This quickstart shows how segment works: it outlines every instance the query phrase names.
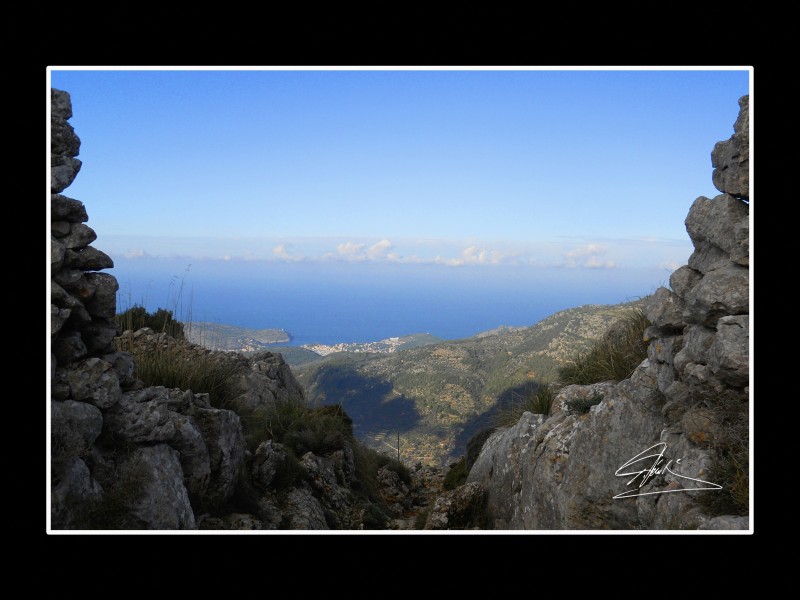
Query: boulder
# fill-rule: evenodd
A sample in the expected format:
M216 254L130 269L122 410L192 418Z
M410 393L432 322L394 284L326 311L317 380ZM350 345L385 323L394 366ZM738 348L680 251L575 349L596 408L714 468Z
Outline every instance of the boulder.
M308 489L295 489L290 490L286 495L283 513L284 528L294 530L329 530L325 517L325 513L319 502Z
M90 315L108 319L114 319L116 312L116 293L119 288L116 278L111 275L103 273L86 273L86 279L89 284L95 288L95 292L91 299L86 303L86 308Z
M740 315L749 313L749 269L738 265L729 263L728 265L708 272L698 284L686 295L686 307L683 313L684 320L688 323L705 325L711 327L715 326L719 318L728 315Z
M60 193L72 183L80 170L82 164L80 160L75 158L63 157L56 155L51 155L51 193Z
M170 441L174 437L176 429L173 419L173 414L166 405L167 393L166 388L152 387L141 390L122 393L118 402L104 412L105 423L104 428L113 439L123 441L138 443L149 443Z
M739 101L740 111L734 124L734 133L729 140L716 143L711 155L714 170L712 176L713 185L719 190L742 198L749 198L749 96L743 96Z
M86 449L92 446L101 433L103 424L103 417L101 411L94 406L85 402L79 402L71 400L64 401L51 401L51 429L54 437L65 431L78 436Z
M83 341L80 333L75 331L65 332L61 331L53 343L53 353L59 364L68 364L80 359L87 354L87 349Z
M208 448L211 473L209 485L203 497L203 506L207 508L216 508L228 501L233 495L241 477L245 472L245 440L239 415L229 410L196 408L193 416L204 438Z
M484 489L477 483L473 482L459 487L448 492L436 499L424 527L425 530L450 530L455 529L478 528L483 521L483 511L485 499Z
M287 455L284 445L268 440L259 445L252 458L250 465L250 472L251 482L257 487L263 490L269 489L277 475L282 471L287 460Z
M71 250L67 250L65 257L65 265L70 268L78 269L82 271L97 271L114 267L113 261L106 253L89 246L79 251Z
M748 264L749 250L749 206L742 201L728 194L723 194L711 200L705 197L699 197L693 204L685 221L686 228L695 248L695 252L689 261L690 267L694 261L701 268L695 267L705 273L721 262L729 261L741 264Z
M111 364L98 358L89 358L72 367L61 370L61 377L70 386L70 395L73 399L91 403L101 409L106 409L116 404L120 399L122 395L117 376Z
M716 376L727 384L734 387L742 387L748 384L749 378L749 318L746 314L737 316L727 316L720 318L716 325L717 333L708 351L707 363L711 370Z
M72 225L69 235L66 236L60 240L67 249L76 249L84 248L96 240L97 236L93 229L82 223L77 223Z
M58 194L51 194L51 218L54 220L62 220L71 223L82 223L88 221L88 215L84 205L81 201L77 200Z
M85 527L86 515L93 505L101 499L102 488L91 476L88 466L81 458L73 457L53 471L52 477L50 510L51 514L51 527L56 530L69 529L81 529Z

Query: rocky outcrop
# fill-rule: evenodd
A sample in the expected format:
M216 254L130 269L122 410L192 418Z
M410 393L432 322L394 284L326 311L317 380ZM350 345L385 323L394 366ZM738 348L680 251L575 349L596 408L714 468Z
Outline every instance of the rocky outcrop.
M652 324L644 335L649 344L647 358L627 380L562 388L549 416L525 413L515 426L500 429L489 435L468 477L468 484L478 484L486 489L486 512L490 527L501 529L747 529L747 425L749 386L749 103L744 96L731 140L718 143L712 152L713 182L722 194L712 199L701 197L693 203L685 222L694 250L687 264L671 274L670 289L661 288L647 301L646 314ZM629 463L643 451L647 459ZM648 476L636 474L654 467ZM707 491L680 491L704 487Z

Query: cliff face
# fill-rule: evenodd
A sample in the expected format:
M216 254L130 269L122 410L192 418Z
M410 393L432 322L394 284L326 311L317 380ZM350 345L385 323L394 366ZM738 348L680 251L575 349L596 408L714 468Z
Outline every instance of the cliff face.
M67 121L73 115L68 93L51 89L51 173L51 525L52 529L305 529L386 527L387 513L395 517L413 504L413 492L398 481L398 474L354 442L350 419L336 412L317 414L305 408L304 393L280 355L263 352L251 357L212 351L148 330L120 332L115 322L117 282L112 275L98 272L113 267L112 259L90 245L98 236L85 224L89 217L83 203L60 194L78 174L80 141ZM208 394L156 386L147 387L137 377L137 363L132 352L155 356L162 352L190 362L209 358L239 384L241 392L226 407L212 406ZM264 430L281 425L293 446L268 439ZM282 406L284 422L268 421ZM326 425L319 431L311 431L309 423Z
M712 153L713 183L722 194L712 199L701 197L694 202L684 223L695 248L686 265L671 274L670 289L660 288L649 300L645 311L652 325L647 331L648 356L628 380L566 387L558 394L550 416L526 413L514 427L499 430L488 438L467 480L486 489L489 522L497 529L747 529L749 333L749 97L739 100L740 110L731 139L717 143ZM573 409L575 398L603 398L585 414ZM649 447L645 455L657 455L663 451L663 461L656 465L657 456L622 467ZM636 473L654 466L661 471L635 477ZM705 491L678 491L696 487L719 487ZM613 498L626 493L634 497Z

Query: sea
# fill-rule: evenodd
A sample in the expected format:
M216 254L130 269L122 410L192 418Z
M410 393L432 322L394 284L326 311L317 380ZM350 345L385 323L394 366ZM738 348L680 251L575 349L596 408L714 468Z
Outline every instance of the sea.
M500 326L529 326L560 310L588 304L613 304L634 300L651 293L669 276L662 271L621 271L596 269L528 268L517 266L489 265L453 267L438 265L388 265L337 263L272 263L265 261L194 261L141 258L133 260L116 259L112 272L119 281L118 312L137 303L152 311L161 307L171 310L180 321L204 321L261 329L282 329L292 335L291 345L371 342L396 336L425 332L446 340L463 339Z

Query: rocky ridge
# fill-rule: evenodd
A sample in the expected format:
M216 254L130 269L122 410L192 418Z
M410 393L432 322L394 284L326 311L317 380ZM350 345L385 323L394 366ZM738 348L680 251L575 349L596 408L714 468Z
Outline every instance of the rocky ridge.
M740 110L731 139L717 143L712 152L713 182L721 194L712 199L698 197L684 222L695 249L685 265L670 275L670 289L661 287L646 303L646 314L652 325L645 333L649 354L629 379L583 386L571 385L560 390L550 415L524 414L515 425L490 434L468 476L467 484L481 486L486 501L485 517L490 529L748 529L747 490L749 369L749 97L740 98ZM654 457L622 469L627 462L649 448L665 457L659 465ZM662 470L629 483L633 474L653 466ZM722 490L668 492L721 484ZM586 413L575 406L592 404L590 398L597 399ZM614 498L626 492L636 497ZM668 463L672 472L662 469Z

